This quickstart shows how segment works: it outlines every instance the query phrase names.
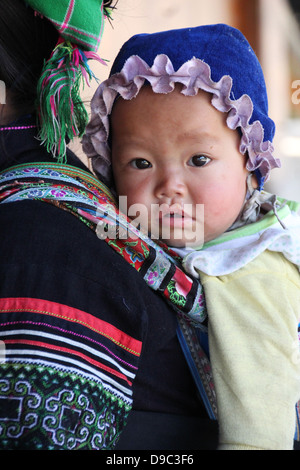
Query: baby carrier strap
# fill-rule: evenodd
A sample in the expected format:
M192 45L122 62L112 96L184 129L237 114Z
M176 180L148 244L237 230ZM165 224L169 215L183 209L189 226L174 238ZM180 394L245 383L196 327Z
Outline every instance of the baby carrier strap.
M161 294L172 307L177 315L178 325L177 334L184 354L209 417L213 420L217 420L217 403L208 351L201 346L201 335L207 335L207 318L204 293L200 282L188 276L180 267L180 257L161 242L156 243L137 229L127 217L118 210L115 199L105 185L88 172L68 165L47 162L30 164L16 165L0 173L0 203L8 203L27 200L36 200L49 203L76 216L79 220L93 230L98 237L106 242L134 268L141 274L149 287ZM300 442L300 400L296 407L296 425L295 440Z
M185 315L190 321L199 326L203 323L206 317L203 298L202 286L198 281L186 275L179 265L179 258L175 259L164 244L158 245L136 228L128 218L119 211L114 198L106 186L88 172L68 165L53 163L34 163L14 166L0 173L0 203L9 203L27 200L37 200L52 204L59 208L69 212L94 231L96 235L107 243L141 274L149 287L160 293L179 315Z

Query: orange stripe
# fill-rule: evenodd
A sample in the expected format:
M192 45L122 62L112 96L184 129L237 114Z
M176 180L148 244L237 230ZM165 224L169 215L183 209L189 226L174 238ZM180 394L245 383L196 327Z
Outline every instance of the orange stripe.
M133 338L110 324L86 312L61 304L41 299L27 298L4 298L0 300L0 313L11 312L32 312L44 315L48 315L84 325L84 326L101 335L106 337L120 347L134 355L139 356L141 352L142 342Z

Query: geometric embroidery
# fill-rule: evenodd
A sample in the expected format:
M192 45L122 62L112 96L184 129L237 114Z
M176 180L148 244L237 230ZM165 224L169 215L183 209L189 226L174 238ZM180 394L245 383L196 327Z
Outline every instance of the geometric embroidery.
M13 397L0 397L0 420L5 420L18 421L20 418L20 412L22 403L21 399Z
M0 440L2 449L47 449L51 450L60 449L68 450L77 449L109 449L113 448L126 421L130 407L120 399L114 397L102 388L101 384L73 374L71 379L69 374L49 368L24 365L2 364L0 371ZM35 389L31 384L34 377ZM49 381L55 385L50 387Z
M60 428L64 429L73 433L73 435L78 427L81 411L75 410L65 406L62 407L62 412L60 422Z
M127 421L128 414L132 406L132 385L138 366L142 343L111 324L94 315L69 306L41 299L31 298L1 298L0 303L0 337L5 346L5 356L0 365L0 449L113 449Z

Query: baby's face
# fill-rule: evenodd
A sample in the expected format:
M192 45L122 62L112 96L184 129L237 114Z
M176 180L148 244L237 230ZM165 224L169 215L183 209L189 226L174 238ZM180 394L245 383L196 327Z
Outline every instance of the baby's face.
M247 178L246 159L239 151L240 137L237 131L230 130L226 124L226 114L216 110L210 103L211 95L201 91L194 97L183 96L177 88L167 95L153 93L151 87L144 87L134 100L126 101L120 98L115 104L111 117L112 135L112 158L113 172L118 196L126 196L127 215L141 224L141 228L149 233L152 238L161 238L171 247L198 246L217 237L226 231L238 217L245 199Z

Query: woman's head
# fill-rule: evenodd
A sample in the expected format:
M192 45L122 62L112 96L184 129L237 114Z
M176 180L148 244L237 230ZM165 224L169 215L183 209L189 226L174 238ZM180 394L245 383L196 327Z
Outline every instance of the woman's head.
M17 117L28 112L37 112L40 137L50 151L61 160L65 159L66 141L83 134L87 122L88 116L80 96L80 87L82 79L88 81L94 76L87 62L91 59L102 61L96 54L103 32L104 19L108 14L107 8L111 6L112 0L82 0L63 2L52 0L1 0L0 7L0 80L6 84L8 106L12 109L7 114Z
M52 24L34 13L33 9L27 6L23 0L1 0L0 8L1 12L0 17L0 79L5 83L10 105L14 108L14 114L18 115L24 112L33 112L35 107L37 91L37 85L44 63L50 56L52 51L56 45L58 40L58 33Z

